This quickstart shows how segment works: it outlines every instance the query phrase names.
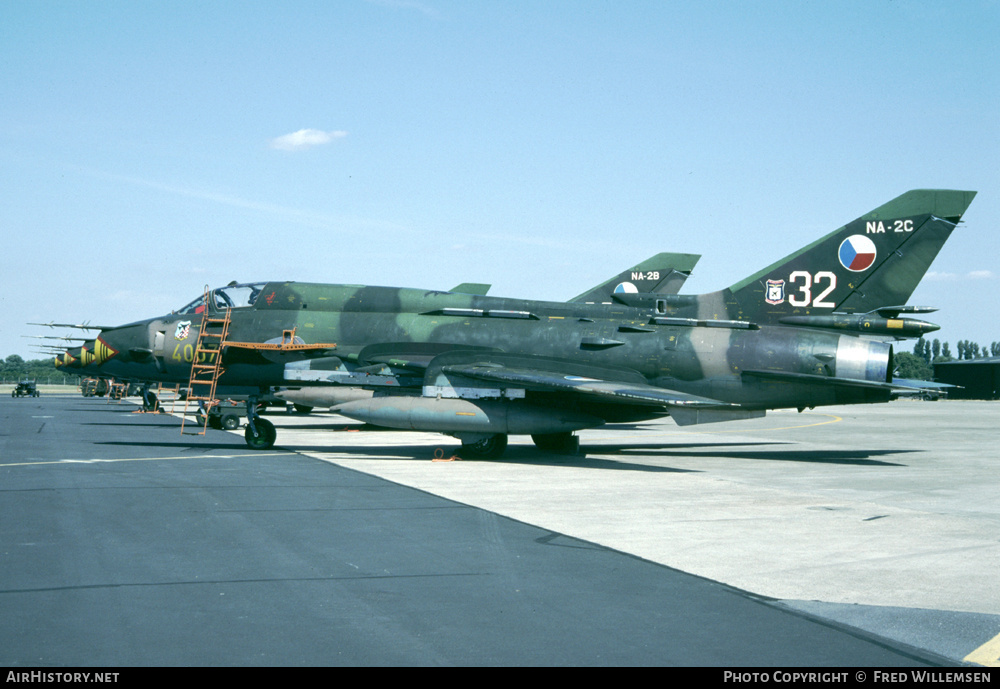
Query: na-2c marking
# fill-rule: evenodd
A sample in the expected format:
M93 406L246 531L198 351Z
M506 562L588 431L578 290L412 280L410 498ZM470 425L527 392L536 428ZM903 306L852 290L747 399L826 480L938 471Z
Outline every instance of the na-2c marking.
M895 233L912 232L914 228L912 219L898 219L889 223L888 227ZM887 225L881 221L866 221L866 234L878 234L887 232Z

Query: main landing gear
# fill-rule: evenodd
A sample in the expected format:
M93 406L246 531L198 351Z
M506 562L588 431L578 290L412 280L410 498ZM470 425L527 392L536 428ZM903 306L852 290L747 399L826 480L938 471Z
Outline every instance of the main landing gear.
M508 438L506 434L495 434L493 435L461 438L463 441L459 454L462 458L477 459L489 459L501 457L508 444Z
M252 396L246 402L247 418L247 423L245 431L245 440L250 449L265 450L272 448L276 439L276 431L273 423L260 417L257 412L257 398Z
M531 435L532 439L536 447L544 451L556 454L573 455L578 453L579 449L579 437L570 432L563 433L543 434Z
M505 433L491 435L471 435L457 436L463 441L459 455L465 458L474 459L494 459L500 457L504 452L508 444L508 437ZM534 443L539 449L553 454L570 455L578 454L579 448L579 437L570 432L548 434L536 434L531 436Z

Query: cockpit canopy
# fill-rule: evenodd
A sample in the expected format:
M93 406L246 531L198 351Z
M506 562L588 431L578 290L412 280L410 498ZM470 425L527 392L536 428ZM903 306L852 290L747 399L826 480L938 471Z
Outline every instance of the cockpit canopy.
M215 310L223 310L233 308L242 308L252 306L267 282L238 284L234 282L226 286L211 291L209 298L213 300ZM205 296L203 295L181 308L177 313L182 315L189 314L202 314L205 309Z

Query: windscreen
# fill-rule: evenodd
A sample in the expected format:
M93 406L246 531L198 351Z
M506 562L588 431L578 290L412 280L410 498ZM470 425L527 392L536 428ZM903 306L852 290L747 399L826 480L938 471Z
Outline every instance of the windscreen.
M220 310L232 308L240 308L252 306L266 283L258 283L238 284L234 283L212 291L211 296L216 309ZM202 314L205 309L205 299L203 295L178 310L177 314Z

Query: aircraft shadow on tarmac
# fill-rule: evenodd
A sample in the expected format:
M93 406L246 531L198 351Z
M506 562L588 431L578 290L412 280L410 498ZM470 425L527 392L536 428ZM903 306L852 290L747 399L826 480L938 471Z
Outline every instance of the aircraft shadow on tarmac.
M460 461L483 461L500 463L632 471L687 473L701 471L626 461L629 457L670 458L740 459L754 461L777 461L864 466L907 466L903 464L877 459L886 456L912 453L920 450L872 450L860 449L838 450L796 450L792 449L752 450L747 448L757 446L794 445L786 442L726 443L665 443L661 442L582 446L576 455L561 455L548 453L529 445L511 445L503 457L495 459L463 459ZM447 460L457 456L458 448L451 443L383 446L359 445L332 442L328 444L283 446L279 444L273 449L301 453L345 454L361 459L393 458L405 461ZM231 443L210 442L194 438L190 441L165 442L161 441L147 442L103 441L99 445L171 448L240 449L251 455L255 452L247 449L239 436L230 433ZM109 424L88 424L89 425L135 425L162 426L158 424ZM356 431L360 429L340 427L341 432Z
M827 449L811 450L775 449L771 451L738 450L725 448L744 448L753 445L795 445L788 442L762 442L758 443L703 443L636 445L636 444L594 447L587 450L601 454L647 455L666 457L682 457L689 458L702 456L707 459L738 459L877 466L907 466L903 464L875 459L879 457L917 452L921 450L887 450L883 449L873 450L858 449L840 450ZM710 447L711 452L697 452Z
M629 462L587 455L583 450L577 455L560 455L542 451L531 445L510 445L502 458L458 458L459 447L453 443L446 442L432 445L393 445L381 446L336 444L303 446L288 446L287 449L301 453L330 453L347 455L351 458L364 459L392 459L400 461L456 461L501 464L520 464L574 468L589 468L624 471L637 471L663 473L689 473L697 470L682 469ZM349 459L343 464L349 467Z

